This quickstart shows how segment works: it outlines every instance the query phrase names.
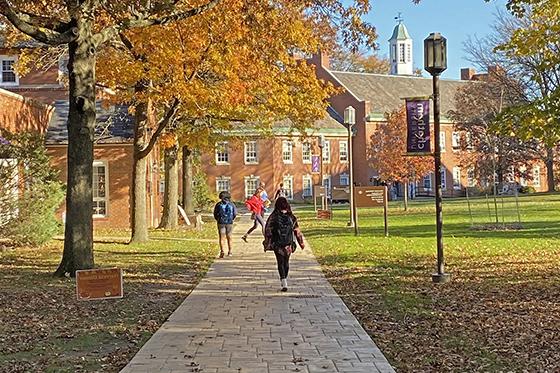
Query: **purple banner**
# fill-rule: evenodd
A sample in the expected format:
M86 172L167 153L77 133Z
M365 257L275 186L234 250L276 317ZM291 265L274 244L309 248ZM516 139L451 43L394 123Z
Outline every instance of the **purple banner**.
M312 173L319 173L320 171L320 160L319 156L312 155L314 156L311 157L312 161Z
M429 99L406 99L407 129L407 153L423 154L421 153L431 154L430 137L429 106Z

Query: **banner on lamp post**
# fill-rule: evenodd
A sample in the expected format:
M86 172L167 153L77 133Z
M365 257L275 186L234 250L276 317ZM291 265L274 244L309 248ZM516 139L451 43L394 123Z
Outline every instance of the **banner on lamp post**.
M431 146L429 105L430 101L429 97L416 97L414 98L406 98L407 141L407 155L432 155Z

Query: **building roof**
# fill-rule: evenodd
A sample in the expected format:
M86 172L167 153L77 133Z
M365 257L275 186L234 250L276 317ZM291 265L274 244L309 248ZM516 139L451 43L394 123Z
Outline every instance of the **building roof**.
M133 131L134 119L128 112L128 107L125 105L115 105L105 109L98 100L96 104L97 112L97 121L95 131L95 143L128 143L132 141L133 137ZM64 100L58 100L54 102L55 111L51 118L47 132L46 141L47 144L68 144L67 122L69 107L68 101Z
M388 40L400 40L411 39L406 27L403 23L400 23L395 26L393 33L390 39Z
M369 101L370 105L370 113L367 113L372 117L377 117L382 116L387 112L394 110L404 104L404 98L409 97L432 96L432 78L362 73L334 71L331 71L335 78L352 94L359 100ZM451 110L455 109L454 100L455 92L460 87L470 83L467 81L440 79L440 85L441 113L443 117Z

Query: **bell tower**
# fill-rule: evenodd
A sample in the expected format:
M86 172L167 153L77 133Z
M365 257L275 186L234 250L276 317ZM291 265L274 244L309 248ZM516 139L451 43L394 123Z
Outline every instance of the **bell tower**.
M397 24L394 29L391 37L389 40L390 54L390 62L391 66L390 75L413 75L413 42L408 32L406 27L403 23L403 19L400 12L396 18Z

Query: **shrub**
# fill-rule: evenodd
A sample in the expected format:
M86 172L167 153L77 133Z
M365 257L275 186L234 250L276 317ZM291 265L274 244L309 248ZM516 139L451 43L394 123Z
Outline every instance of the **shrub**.
M210 208L217 199L217 197L211 193L207 183L207 177L204 172L199 169L195 174L193 180L193 197L194 207L197 209L202 210Z
M531 194L536 193L536 191L534 187L530 186L524 186L519 189L519 191L520 193L525 194Z

